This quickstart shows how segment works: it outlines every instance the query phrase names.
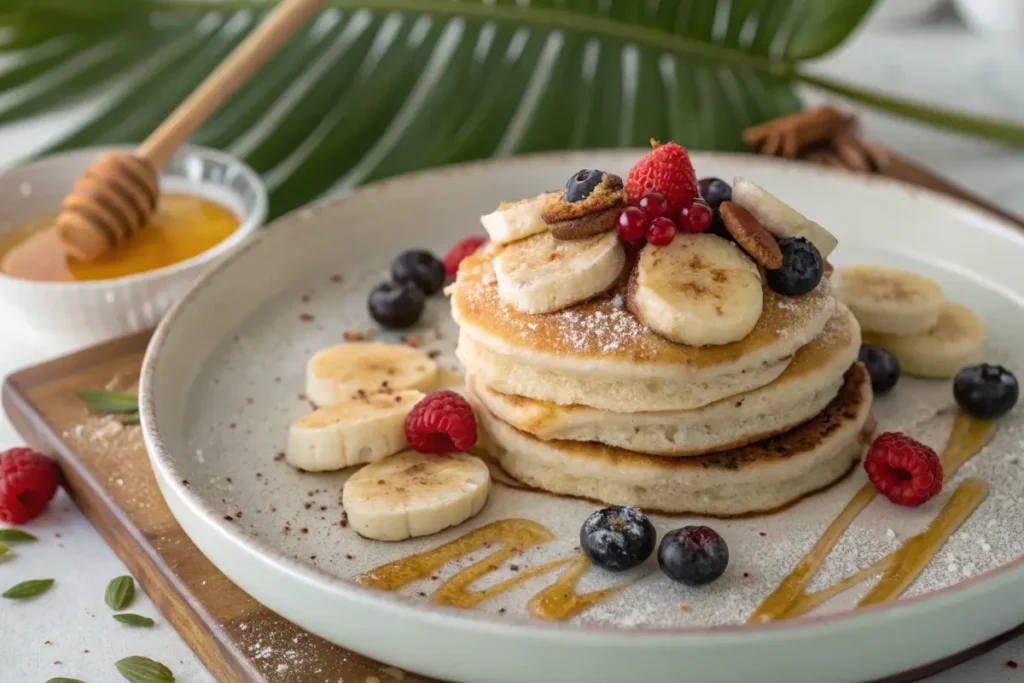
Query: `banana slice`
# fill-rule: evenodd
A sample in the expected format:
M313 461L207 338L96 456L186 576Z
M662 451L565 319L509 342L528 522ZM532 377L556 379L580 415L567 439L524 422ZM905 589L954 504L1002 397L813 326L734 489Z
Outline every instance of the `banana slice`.
M558 196L560 192L551 192L510 203L502 202L496 211L480 217L481 222L492 243L497 244L507 244L547 230L549 226L542 220L541 215L547 204Z
M309 400L321 407L331 405L350 398L359 392L372 393L387 389L398 391L409 389L428 390L438 377L438 365L424 353L404 345L369 342L350 342L323 349L314 355L307 363L306 394Z
M925 333L936 325L943 301L941 287L929 279L912 272L871 266L849 266L836 269L832 279L837 295L851 310L864 330L883 334L902 335L915 335Z
M672 341L692 346L721 345L742 339L753 329L762 312L763 296L760 273L756 265L745 253L732 243L715 235L705 234L677 235L671 244L661 247L648 244L642 250L628 290L627 307L648 328Z
M375 462L408 448L404 428L405 418L424 394L414 390L373 394L348 399L327 407L321 408L300 419L290 427L286 459L289 464L306 471L332 471L360 464Z
M770 232L778 238L803 237L815 245L823 259L828 257L838 245L838 239L817 223L809 219L756 184L737 176L733 181L732 200L745 208Z
M890 351L899 361L903 372L913 376L936 379L946 379L954 377L964 366L982 360L987 334L984 325L972 311L962 305L950 302L942 302L937 323L931 330L921 334L902 336L863 332L863 343L877 345Z
M364 467L349 478L344 485L342 499L349 523L361 536L384 541L397 541L413 537L429 535L458 524L476 515L483 507L490 491L490 474L487 465L477 457L463 453L444 456L422 454L412 451L406 451Z
M625 263L625 252L616 232L612 231L593 237L575 240L557 240L549 231L506 246L494 260L499 296L503 302L524 313L546 313L562 309L606 291L613 285L622 273Z

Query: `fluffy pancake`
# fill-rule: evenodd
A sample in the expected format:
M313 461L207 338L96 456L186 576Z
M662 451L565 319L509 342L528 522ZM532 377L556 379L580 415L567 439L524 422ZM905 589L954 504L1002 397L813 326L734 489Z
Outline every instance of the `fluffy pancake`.
M741 446L785 431L817 414L837 395L849 367L856 360L861 340L859 326L848 309L842 304L819 336L796 353L793 360L776 380L756 390L724 399L694 410L623 413L576 405L567 406L498 392L475 377L470 377L469 384L476 397L494 416L516 428L545 440L593 441L643 453L671 456L695 455Z
M764 290L763 313L751 333L738 342L712 347L691 347L669 342L647 329L623 308L620 297L602 297L552 313L537 315L519 313L499 300L491 252L466 258L460 268L457 281L451 288L453 315L461 330L458 356L468 370L490 386L502 392L564 404L578 404L624 412L691 409L768 384L782 373L794 353L819 334L836 309L836 301L826 280L808 295L792 298Z
M530 486L557 493L597 500L607 504L632 505L656 511L727 516L772 510L830 484L845 474L861 456L860 432L870 412L871 398L870 378L860 363L851 367L838 394L819 415L796 428L760 442L722 452L690 458L664 458L591 443L568 441L544 441L503 423L479 403L471 393L491 453L508 473Z

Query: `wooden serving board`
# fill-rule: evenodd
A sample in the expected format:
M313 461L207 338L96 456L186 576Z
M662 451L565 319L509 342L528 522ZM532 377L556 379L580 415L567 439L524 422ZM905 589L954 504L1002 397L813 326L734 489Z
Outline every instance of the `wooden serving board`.
M429 679L399 670L355 654L308 633L265 608L231 582L206 559L180 528L160 494L137 427L122 428L110 418L91 417L76 396L78 390L104 388L114 379L129 387L137 378L149 333L107 343L18 372L5 379L2 395L4 409L23 438L35 448L59 459L70 494L164 614L219 682L304 683L311 681L344 681L348 683L388 683L397 679L411 683L429 683ZM989 650L1024 631L1024 627L937 663L889 679L886 683L909 683L953 666Z
M18 372L5 379L2 395L4 409L19 433L31 446L58 459L72 498L126 565L163 614L198 655L215 679L223 683L250 682L303 683L324 681L354 683L430 683L428 679L390 667L348 651L308 633L262 606L218 571L183 532L161 496L142 443L139 427L122 428L111 418L90 417L75 393L82 389L102 389L115 378L130 386L137 378L150 333L146 333L104 344Z

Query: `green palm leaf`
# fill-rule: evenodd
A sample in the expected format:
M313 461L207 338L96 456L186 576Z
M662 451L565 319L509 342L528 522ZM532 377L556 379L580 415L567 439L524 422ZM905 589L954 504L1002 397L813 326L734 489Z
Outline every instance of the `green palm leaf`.
M196 133L193 141L231 151L263 174L271 190L273 214L282 213L321 195L401 172L470 159L531 151L644 145L651 137L699 148L742 149L741 129L800 108L792 84L803 81L915 117L1024 145L1024 127L924 108L804 74L799 64L835 49L862 20L874 0L495 0L325 0L329 9L295 38ZM46 150L142 140L270 10L270 0L9 0L0 16L0 53L15 53L14 66L0 74L0 123L17 120L102 95L104 105L93 119Z

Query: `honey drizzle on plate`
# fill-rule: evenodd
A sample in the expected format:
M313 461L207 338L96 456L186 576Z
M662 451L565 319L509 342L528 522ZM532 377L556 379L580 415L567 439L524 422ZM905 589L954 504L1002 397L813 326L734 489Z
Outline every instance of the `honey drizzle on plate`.
M987 495L987 485L978 479L968 479L962 483L926 531L906 541L899 549L866 568L817 593L807 594L807 587L832 549L860 513L878 494L870 482L860 489L827 529L819 540L754 612L747 622L758 622L795 617L807 612L838 594L883 571L884 575L874 589L861 601L860 605L875 604L897 598L914 580L950 536L973 512ZM949 478L968 460L980 451L991 439L995 432L995 422L977 419L957 413L950 437L941 457L945 477Z
M552 541L555 537L546 527L528 519L509 519L493 522L439 547L388 563L355 577L360 584L391 592L432 574L447 563L498 542L503 546L487 557L457 572L440 586L431 597L434 603L468 609L532 579L564 566L557 579L530 599L526 607L532 616L546 620L568 619L631 585L632 581L582 594L576 592L576 584L590 566L589 560L578 552L519 572L514 576L484 589L472 590L472 585L527 547ZM938 515L924 532L906 540L899 549L820 591L808 593L806 589L837 542L861 512L878 494L870 482L860 489L793 570L750 616L749 623L789 618L805 614L838 595L881 573L878 583L857 603L860 607L897 599L916 579L951 535L968 519L988 495L988 485L982 480L969 478L961 482ZM941 458L947 479L989 442L995 432L995 423L958 414Z
M494 543L502 543L502 548L483 559L461 570L446 581L434 592L432 599L434 603L469 609L488 599L505 592L530 579L550 572L559 567L567 567L553 583L532 597L527 607L533 616L547 620L565 619L573 616L624 588L629 582L605 589L582 594L575 593L575 585L591 564L586 557L577 553L522 571L515 576L481 590L469 590L472 584L498 568L520 550L554 540L554 535L542 525L527 519L508 519L490 523L439 547L385 564L357 577L356 581L367 586L390 591L399 589L414 581L429 576L448 562Z

